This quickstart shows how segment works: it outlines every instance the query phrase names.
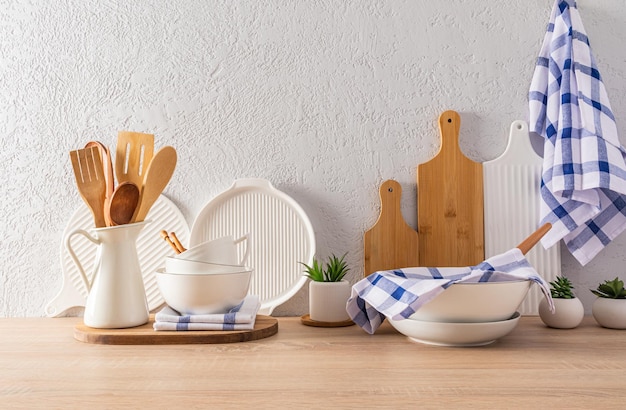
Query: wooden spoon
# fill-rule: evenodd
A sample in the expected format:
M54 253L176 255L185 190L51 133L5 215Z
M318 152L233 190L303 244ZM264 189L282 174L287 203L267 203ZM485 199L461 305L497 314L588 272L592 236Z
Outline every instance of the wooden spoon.
M160 149L153 157L146 170L141 189L138 207L132 220L135 222L140 222L144 220L150 209L168 183L174 171L177 160L177 154L175 149L169 145Z
M127 224L131 222L139 201L140 192L138 187L134 183L128 182L123 182L116 187L111 197L110 201L107 202L107 208L105 212L108 216L112 226Z

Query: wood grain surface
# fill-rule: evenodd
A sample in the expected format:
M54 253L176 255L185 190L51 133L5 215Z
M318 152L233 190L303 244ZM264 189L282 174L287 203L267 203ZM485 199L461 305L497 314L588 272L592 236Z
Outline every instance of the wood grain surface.
M388 180L381 184L379 191L381 206L380 215L374 226L364 233L364 276L380 270L386 270L418 266L419 262L419 240L417 232L406 223L402 215L400 203L401 203L402 188L398 181Z
M445 111L439 118L439 125L441 136L441 149L433 159L423 164L418 165L417 176L417 188L419 248L420 266L437 267L460 266L472 266L484 260L483 191L483 177L482 164L472 161L462 153L459 144L460 116L456 111Z
M413 343L385 323L371 336L357 326L334 328L319 328L302 325L300 317L278 319L280 331L273 337L242 343L177 345L106 345L82 343L73 338L73 330L82 318L0 318L0 402L3 408L90 409L135 408L165 409L180 408L287 409L340 408L439 409L444 408L535 409L539 408L622 409L626 393L626 357L623 353L625 331L600 328L590 316L575 330L548 329L537 317L522 317L516 329L505 337L488 346L472 348L446 348Z

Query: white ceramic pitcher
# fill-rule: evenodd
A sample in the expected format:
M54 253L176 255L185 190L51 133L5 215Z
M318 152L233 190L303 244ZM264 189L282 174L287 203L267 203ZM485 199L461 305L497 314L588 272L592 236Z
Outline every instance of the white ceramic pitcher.
M149 321L149 310L136 247L136 241L141 231L148 221L95 229L95 237L80 228L69 233L65 240L65 245L70 255L78 268L89 293L85 304L84 317L85 325L95 328L125 328L143 325ZM99 246L96 257L94 274L90 283L83 267L71 246L71 238L78 233Z

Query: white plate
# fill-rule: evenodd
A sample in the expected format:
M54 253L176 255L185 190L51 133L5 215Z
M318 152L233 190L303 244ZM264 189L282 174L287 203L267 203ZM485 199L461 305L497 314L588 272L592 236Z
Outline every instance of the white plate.
M192 226L189 246L195 246L203 242L230 235L236 238L249 234L249 254L247 264L255 270L250 287L250 294L258 295L261 302L260 314L270 315L275 307L287 301L306 283L302 263L311 264L315 251L315 238L312 226L307 216L300 206L289 196L273 187L269 181L262 179L240 179L235 181L231 187L210 201L199 214ZM243 255L246 245L244 241L239 248L239 260Z
M426 344L445 346L480 346L489 344L511 332L516 326L521 315L517 311L511 318L503 321L476 323L464 323L430 322L411 319L397 320L388 319L393 327L413 341Z
M149 307L152 311L163 305L164 301L159 291L156 281L155 271L164 265L165 256L172 256L176 253L159 235L160 231L164 229L170 232L174 231L183 244L187 242L189 237L189 228L181 212L169 199L161 195L154 204L145 219L151 221L142 231L137 240L137 250ZM46 314L51 317L61 316L72 308L84 306L88 293L80 274L64 245L64 240L68 233L76 229L82 229L92 232L93 226L93 217L86 205L82 204L75 212L68 223L62 237L61 246L61 259L63 283L61 290L48 304L45 309ZM97 250L97 246L80 235L76 235L72 242L73 249L84 267L90 281L92 277Z

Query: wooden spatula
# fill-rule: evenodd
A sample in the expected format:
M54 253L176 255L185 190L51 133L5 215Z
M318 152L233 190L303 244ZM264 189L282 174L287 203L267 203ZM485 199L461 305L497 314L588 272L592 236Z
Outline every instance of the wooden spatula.
M417 177L418 195L418 221L420 266L444 267L473 266L484 260L483 191L483 177L482 164L472 161L461 152L459 144L460 115L454 111L446 111L439 116L439 124L441 139L441 150L432 160L418 166Z
M98 147L90 147L69 152L79 193L93 214L95 226L97 228L105 227L106 225L104 214L106 191L106 183L101 159Z
M144 220L150 209L168 183L174 171L177 160L177 154L175 149L169 145L160 149L152 159L147 169L141 186L138 206L132 221L139 222Z
M126 182L130 182L134 184L138 187L142 186L145 173L152 159L154 150L154 135L135 132L121 131L118 134L118 138L116 150L115 173L119 184Z
M102 161L104 174L106 185L106 197L110 198L113 193L114 189L114 177L113 170L112 161L109 150L102 142L96 141L89 141L85 146L85 148L93 147L97 147Z
M373 227L364 234L364 277L376 271L418 266L419 261L418 246L419 242L417 232L406 224L401 212L400 202L402 190L400 184L393 180L387 180L381 186L379 190L381 202L381 209L379 218Z
M105 183L106 181L105 207L104 218L107 226L111 226L114 224L110 219L110 214L106 210L111 200L115 188L114 183L114 173L110 153L107 147L102 143L98 141L89 141L85 146L85 148L93 147L97 147L102 161Z

